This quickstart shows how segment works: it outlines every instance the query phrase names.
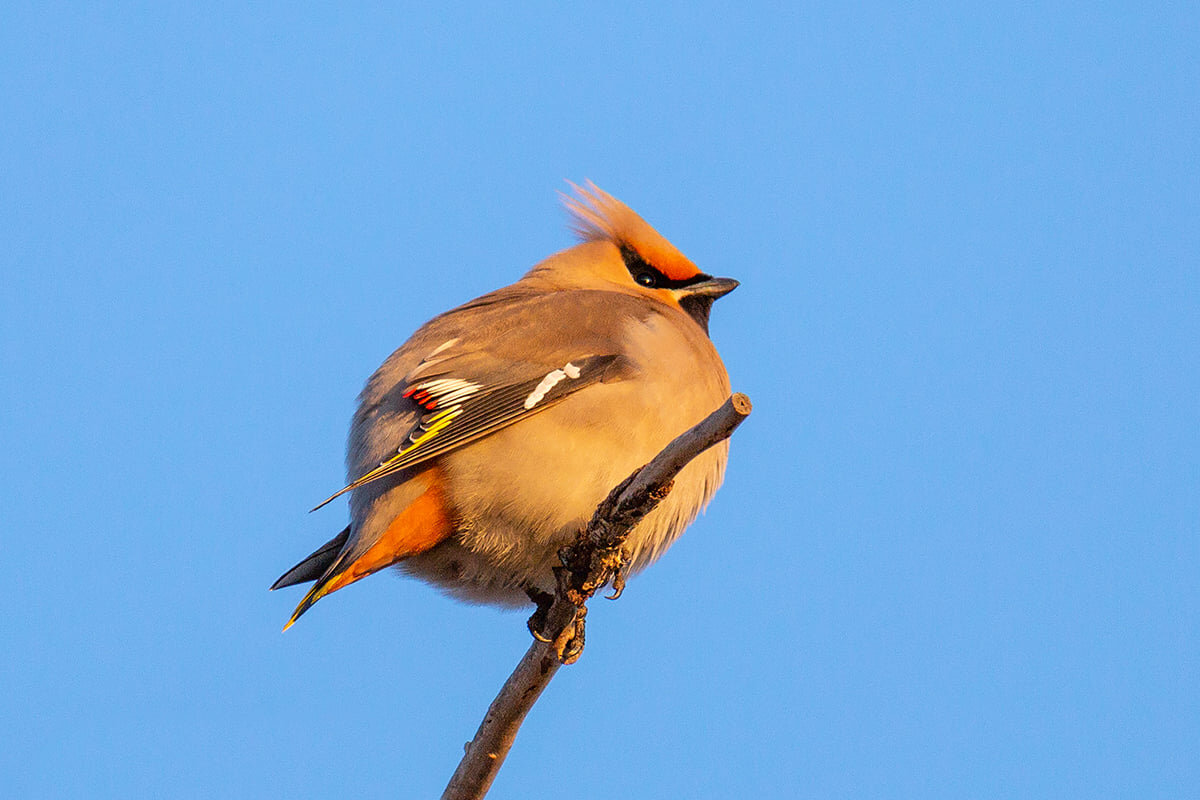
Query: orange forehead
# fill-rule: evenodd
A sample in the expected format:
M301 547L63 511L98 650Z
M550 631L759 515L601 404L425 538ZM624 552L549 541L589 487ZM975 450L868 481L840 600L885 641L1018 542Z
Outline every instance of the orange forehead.
M673 280L687 280L699 274L699 269L664 237L631 209L587 180L585 188L571 183L577 197L562 196L571 218L571 227L583 241L608 241L616 245L633 248L645 261Z

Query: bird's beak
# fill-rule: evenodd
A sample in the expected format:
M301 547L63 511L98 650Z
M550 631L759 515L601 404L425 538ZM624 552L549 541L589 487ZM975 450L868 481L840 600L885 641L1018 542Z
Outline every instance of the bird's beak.
M731 278L714 277L708 276L705 280L688 285L679 290L680 295L696 297L705 297L714 300L727 294L739 286L739 282Z

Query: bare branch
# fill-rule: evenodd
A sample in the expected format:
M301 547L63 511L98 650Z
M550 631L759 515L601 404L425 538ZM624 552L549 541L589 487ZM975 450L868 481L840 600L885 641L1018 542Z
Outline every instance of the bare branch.
M443 794L441 800L479 800L485 796L514 741L522 721L562 664L574 662L582 652L587 600L611 581L615 597L623 590L626 559L624 542L636 524L668 495L675 476L700 453L728 437L752 411L749 397L737 392L707 418L671 442L653 460L636 471L611 491L575 542L559 553L564 566L555 569L558 586L554 601L545 616L540 638L536 638L492 703Z

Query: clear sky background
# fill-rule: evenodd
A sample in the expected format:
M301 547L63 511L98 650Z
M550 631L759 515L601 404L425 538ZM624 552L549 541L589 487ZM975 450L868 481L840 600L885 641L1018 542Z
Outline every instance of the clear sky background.
M341 483L344 433L362 380L428 316L511 281L539 259L572 243L554 192L588 177L635 208L704 269L744 284L715 307L711 334L756 412L735 436L727 481L706 515L617 602L594 602L583 660L560 674L527 721L492 797L1143 798L1192 796L1200 779L1200 15L1193 4L931 5L531 4L194 8L187 4L6 4L0 29L0 465L4 612L0 616L0 778L9 797L437 797L496 690L529 643L522 614L461 605L414 581L381 574L326 599L285 635L279 632L301 592L266 592L277 575L345 525L345 502L305 513Z

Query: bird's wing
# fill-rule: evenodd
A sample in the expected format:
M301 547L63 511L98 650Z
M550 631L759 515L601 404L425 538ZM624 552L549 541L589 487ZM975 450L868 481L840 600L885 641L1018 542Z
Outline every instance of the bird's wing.
M325 500L313 509L320 508L342 494L379 479L417 465L488 435L558 403L577 391L598 382L619 379L627 366L627 358L615 354L585 355L548 369L545 365L507 362L501 370L488 353L478 351L465 357L443 356L438 348L412 370L398 389L420 417L393 455Z

